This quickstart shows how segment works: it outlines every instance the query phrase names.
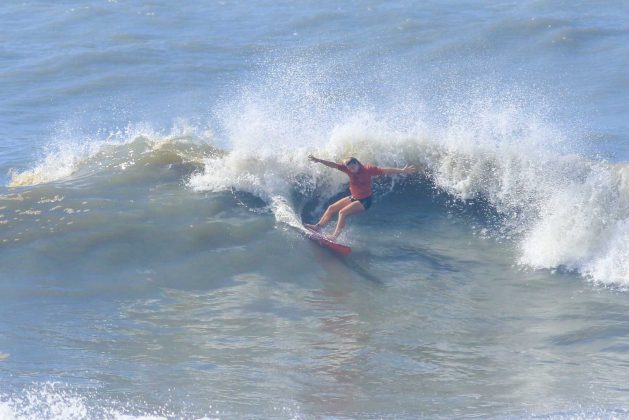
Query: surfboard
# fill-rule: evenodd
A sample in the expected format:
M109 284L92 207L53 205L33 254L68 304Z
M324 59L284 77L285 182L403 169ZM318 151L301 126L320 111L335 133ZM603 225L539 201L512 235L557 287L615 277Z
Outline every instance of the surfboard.
M306 233L307 237L322 246L342 255L348 255L352 251L351 247L335 242L325 237L318 232L305 226L304 227L307 231Z

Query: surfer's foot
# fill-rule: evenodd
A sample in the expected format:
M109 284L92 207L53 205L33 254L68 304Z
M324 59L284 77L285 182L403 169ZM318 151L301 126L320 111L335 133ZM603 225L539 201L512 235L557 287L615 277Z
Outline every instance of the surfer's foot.
M317 232L319 232L322 228L318 223L316 224L304 224L304 226Z

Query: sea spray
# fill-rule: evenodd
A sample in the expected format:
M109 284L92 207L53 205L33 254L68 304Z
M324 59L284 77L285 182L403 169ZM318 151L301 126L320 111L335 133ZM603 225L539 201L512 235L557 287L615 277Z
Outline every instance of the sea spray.
M54 382L35 383L23 389L19 392L9 393L0 390L0 418L14 420L41 419L74 419L97 418L159 420L169 418L174 416L165 403L163 407L148 409L144 408L145 402L139 402L135 407L132 403L113 400L96 399L98 393L94 390L73 389L62 383Z
M575 151L565 133L559 127L520 105L483 99L468 109L458 109L441 128L418 118L413 125L396 126L380 116L362 110L333 126L328 136L321 139L317 147L304 147L299 140L275 136L271 144L238 142L227 157L207 160L204 173L192 176L189 183L194 189L218 191L228 188L241 189L267 200L277 196L288 197L294 191L318 195L324 200L343 190L346 180L341 174L307 163L306 156L310 153L335 161L352 154L364 161L384 166L417 165L436 187L463 201L480 197L502 215L502 232L518 241L521 252L518 263L533 268L564 268L577 271L594 281L613 284L627 284L626 261L619 246L628 213L626 194L621 191L622 179L608 163L587 158ZM248 115L240 112L236 118Z
M168 133L155 132L150 126L134 125L122 133L77 147L65 147L63 142L32 169L12 174L11 186L25 186L62 179L83 170L88 174L102 169L122 171L137 164L138 154L149 159L166 148L174 152L174 158L195 162L198 168L188 175L185 184L194 191L220 192L234 190L249 193L265 201L280 223L297 224L305 201L316 200L321 205L346 188L346 175L306 160L309 154L338 162L351 154L363 161L382 166L416 165L434 187L461 201L480 198L500 215L500 234L516 242L520 254L516 260L525 267L574 270L595 281L607 284L629 285L625 243L628 208L626 169L583 155L577 134L554 120L551 104L518 85L510 89L492 85L483 91L481 84L448 86L438 104L431 108L423 98L438 96L433 92L411 94L403 79L388 84L389 91L375 87L371 98L365 86L353 96L338 79L348 69L308 64L306 59L272 63L254 83L242 85L232 97L222 99L214 106L212 128L187 127ZM184 143L202 144L190 154L184 154Z

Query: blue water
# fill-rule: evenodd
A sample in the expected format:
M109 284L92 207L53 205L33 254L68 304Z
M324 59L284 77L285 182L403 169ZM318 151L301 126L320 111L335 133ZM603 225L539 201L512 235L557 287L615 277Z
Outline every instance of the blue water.
M0 378L0 418L321 418L454 418L626 418L629 305L629 7L626 2L297 2L132 2L112 1L8 2L0 7ZM346 176L306 160L310 154L337 161L351 155L380 166L417 165L418 174L377 179L373 209L350 220L340 241L353 247L352 255L341 259L304 238L299 223L315 221L330 202L346 195Z

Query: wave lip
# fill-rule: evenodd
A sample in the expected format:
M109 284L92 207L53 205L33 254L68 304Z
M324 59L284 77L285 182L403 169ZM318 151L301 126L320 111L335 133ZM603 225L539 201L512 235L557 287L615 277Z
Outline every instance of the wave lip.
M55 143L48 147L42 159L31 168L20 171L11 170L8 186L12 188L33 186L68 179L82 171L89 173L105 170L124 170L134 165L147 165L171 162L190 162L199 164L205 156L217 154L219 150L213 147L213 134L209 130L203 131L185 124L176 126L167 134L160 133L145 125L140 124L112 134L103 140L86 139L78 141L63 141Z
M587 173L580 179L572 179L563 188L556 191L543 203L538 220L529 231L523 240L521 262L535 268L553 268L562 266L571 270L575 270L597 282L604 284L617 284L624 287L629 286L629 191L626 184L627 172L626 165L605 165L601 163L587 162Z
M535 269L568 269L601 284L629 286L629 250L626 239L629 235L629 185L627 167L590 159L571 151L567 136L556 126L511 104L481 104L465 112L458 109L442 129L417 120L414 125L401 126L383 116L360 112L333 126L326 140L306 148L294 139L274 139L273 148L240 140L226 155L205 159L203 172L192 175L188 183L192 189L202 191L221 191L233 189L251 193L266 201L280 222L279 210L286 216L286 207L277 203L288 203L296 214L300 204L290 200L293 195L316 196L322 201L345 189L346 177L308 162L306 156L310 153L336 161L353 154L362 160L383 166L417 165L435 187L464 202L480 197L501 215L499 233L511 241L515 241L520 253L518 264Z

